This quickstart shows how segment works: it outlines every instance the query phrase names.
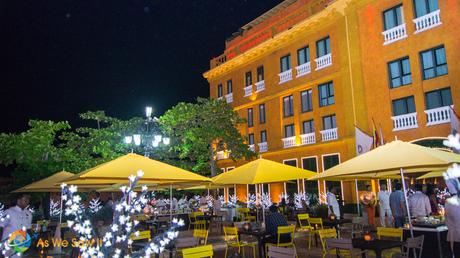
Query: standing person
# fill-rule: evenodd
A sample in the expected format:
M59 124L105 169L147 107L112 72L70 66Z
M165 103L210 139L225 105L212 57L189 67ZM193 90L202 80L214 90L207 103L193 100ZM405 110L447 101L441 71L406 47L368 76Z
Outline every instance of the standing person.
M330 187L328 193L327 191L326 200L328 207L328 215L332 214L333 213L337 219L340 219L340 209L339 204L336 197L336 188L334 187Z
M415 193L411 195L408 199L409 208L411 213L411 216L416 217L425 217L430 215L431 213L431 209L430 202L428 196L423 193L422 190L422 185L420 184L416 184L415 187Z
M370 185L366 185L366 187L367 191L363 192L363 193L360 197L360 202L363 204L365 209L368 216L368 222L370 226L375 226L375 211L376 197Z
M392 225L392 215L390 205L390 194L387 190L387 188L386 184L381 184L379 193L378 194L380 221L381 226L385 227L388 225L390 228ZM384 222L386 221L385 217L387 217L387 223Z
M222 203L218 195L214 200L213 203L213 210L214 214L219 214L221 210L222 206Z
M450 247L453 252L454 257L460 257L460 199L458 195L458 189L455 188L455 185L459 185L458 179L450 179L445 181L452 195L453 196L446 200L445 209L445 219L448 230L447 239L450 243Z
M16 205L10 208L5 211L5 219L0 222L0 227L3 227L3 232L1 242L4 243L7 239L11 233L25 228L27 230L31 229L32 213L26 208L29 204L30 200L30 195L23 193L17 195L16 200ZM4 256L9 257L20 257L20 254L8 253ZM12 252L11 248L8 252Z
M390 200L390 206L393 217L395 223L395 227L398 228L403 227L405 219L406 210L405 203L404 194L402 190L401 191L402 186L401 183L396 183L395 186L395 191L393 191L390 195L389 202Z
M431 184L427 186L427 194L429 198L431 209L431 214L436 215L439 213L438 207L438 203L437 196L436 194L438 190L436 186Z

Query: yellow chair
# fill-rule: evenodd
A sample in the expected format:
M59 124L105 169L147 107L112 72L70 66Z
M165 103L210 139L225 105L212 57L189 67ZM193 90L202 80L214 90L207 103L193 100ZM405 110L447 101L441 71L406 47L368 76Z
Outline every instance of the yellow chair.
M256 221L256 217L252 215L250 215L250 209L246 207L240 207L242 208L237 208L238 216L241 222L242 221Z
M203 240L203 245L205 245L207 244L208 234L208 230L204 229L194 229L193 232L193 237L194 237L200 240L199 241L200 245L202 240Z
M311 228L311 232L310 234L315 237L315 240L318 234L318 230L320 230L324 229L323 224L322 218L308 218L308 222ZM310 249L311 247L312 237L310 237L309 240L308 248Z
M299 226L299 230L307 233L308 240L307 241L309 248L310 248L311 243L312 239L312 235L314 235L313 229L310 225L309 220L308 222L309 217L310 219L309 214L299 214L297 215Z
M328 254L328 250L326 242L327 237L328 238L337 238L337 232L335 228L330 228L332 229L321 229L317 230L321 243L322 246L323 258ZM329 253L336 254L336 250L329 250Z
M403 228L395 228L377 227L377 235L378 239L381 239L381 237L397 239L402 242L403 240ZM394 254L401 253L401 248L391 248L393 249L388 249L383 251L382 253L382 257L392 257L393 255Z
M204 213L199 211L200 212L193 212L188 214L189 222L189 231L193 225L193 229L205 229L206 227L206 221L203 219L199 219L196 217L203 216L204 216Z
M211 245L206 245L204 246L196 247L183 249L182 252L184 258L196 258L213 257L213 246Z
M139 231L139 234L136 236L133 232L130 236L130 239L133 241L146 240L147 243L151 241L151 231L149 230L145 230L143 231ZM134 245L138 247L144 247L143 243L135 244L134 242L133 244L128 246L128 247L132 252L132 245Z
M253 251L253 257L255 258L256 257L255 248L255 243L250 243L244 242L239 240L238 231L239 230L235 227L224 227L224 233L226 244L225 256L223 257L227 258L228 250L230 247L234 247L238 248L238 253L239 255L242 248L243 257L245 257L244 247L252 247Z
M265 250L267 258L268 256L268 248L269 246L286 247L292 247L295 249L296 249L294 241L295 227L294 225L290 225L288 226L278 226L277 231L277 242L276 244L270 243L266 243ZM283 234L290 234L291 237L289 242L281 242L281 235L285 235ZM297 251L296 253L296 258L297 256Z

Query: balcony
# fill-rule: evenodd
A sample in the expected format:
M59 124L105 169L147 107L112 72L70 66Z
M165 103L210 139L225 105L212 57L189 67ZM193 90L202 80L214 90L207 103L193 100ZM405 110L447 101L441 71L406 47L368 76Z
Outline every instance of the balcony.
M310 62L306 62L308 63L305 63L296 67L296 78L303 76L310 73L311 71L311 67Z
M283 146L284 148L288 148L291 147L296 146L296 136L292 136L292 137L283 138L282 140L283 142Z
M322 140L324 142L328 141L337 140L338 138L338 128L331 128L333 129L328 129L320 131Z
M261 91L265 90L265 85L264 80L260 81L255 83L256 89L256 91L257 93Z
M403 39L407 37L406 23L400 25L387 30L383 32L382 33L384 37L384 41L383 45L387 45L392 43Z
M423 111L426 113L427 117L427 126L438 125L438 124L449 123L450 121L450 111L451 107L449 106L446 106L442 107L432 109Z
M416 111L415 113L411 113L397 116L390 117L393 121L394 125L394 127L393 131L398 131L416 128L418 128L417 115Z
M250 85L244 88L244 97L247 97L252 95L252 85Z
M420 17L413 19L413 21L415 25L415 30L414 34L416 34L430 29L438 26L442 24L440 16L440 9Z
M314 131L313 133L309 133L300 135L301 139L301 144L304 145L312 144L316 143L316 139Z
M331 53L325 55L315 59L316 65L316 69L314 70L320 70L327 67L332 65L332 57Z
M292 69L290 69L286 71L279 74L280 80L279 84L285 83L286 82L292 80Z
M267 152L268 150L268 143L266 142L260 142L262 143L258 143L259 148L259 152Z
M249 150L253 152L255 152L255 145L253 144L249 145L247 146L249 146Z
M230 94L225 95L226 101L228 103L232 103L233 101L233 93L228 93Z

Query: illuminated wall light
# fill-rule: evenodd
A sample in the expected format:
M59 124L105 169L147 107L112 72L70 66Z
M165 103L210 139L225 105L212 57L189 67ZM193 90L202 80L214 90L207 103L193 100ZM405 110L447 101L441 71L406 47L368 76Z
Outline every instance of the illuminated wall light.
M154 147L158 147L159 146L159 142L154 140L152 142L152 146Z
M164 137L163 140L163 144L168 145L170 144L170 138L166 137Z
M133 139L132 136L125 136L124 140L126 144L131 144Z
M154 109L150 106L147 106L145 110L146 114L146 117L149 118L151 117L153 110Z
M159 142L158 143L162 141L162 136L160 135L155 135L154 137L155 141Z
M134 143L137 147L138 146L141 144L141 135L139 134L134 134L133 137Z

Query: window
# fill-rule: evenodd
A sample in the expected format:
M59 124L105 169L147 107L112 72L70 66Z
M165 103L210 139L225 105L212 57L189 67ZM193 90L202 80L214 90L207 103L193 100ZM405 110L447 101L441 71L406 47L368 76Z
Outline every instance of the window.
M266 121L265 106L265 104L260 104L259 107L259 122L260 124L264 124Z
M283 72L287 71L291 69L291 57L289 53L288 55L281 57L280 62L280 68L281 72Z
M310 157L306 158L302 158L301 163L302 161L302 168L313 172L318 172L317 163L317 158L315 157ZM318 181L306 180L304 182L305 188L305 192L311 194L318 194Z
M253 145L254 143L254 134L249 134L248 137L248 143L249 145Z
M246 72L245 76L245 80L246 84L244 85L248 86L252 85L252 75L251 71L247 72Z
M432 91L425 93L426 104L426 108L427 110L446 106L449 106L453 104L452 99L450 87L438 90Z
M409 96L409 97L398 99L392 101L393 107L393 116L397 116L407 114L416 112L415 111L415 107L414 98L413 96Z
M267 142L267 134L266 130L264 130L260 132L260 141L261 143L266 142Z
M336 115L334 114L335 115L324 116L323 119L323 130L325 130L332 129L337 127L336 124Z
M222 84L219 84L217 88L217 94L218 98L222 97L223 95L223 89Z
M289 117L294 115L293 98L293 97L291 94L290 96L284 97L283 100L283 111L284 117Z
M320 57L331 53L330 46L330 38L328 37L325 38L316 42L316 45L317 49L316 50L318 59Z
M385 31L400 25L403 23L402 9L402 5L401 5L394 7L383 12L384 25L384 29Z
M285 138L291 137L295 136L294 125L295 124L289 124L291 125L286 125L285 128Z
M306 120L308 121L303 121L302 125L303 129L303 132L304 134L313 133L315 132L314 125L314 120Z
M228 80L227 83L227 94L229 94L233 92L232 81L233 80Z
M331 155L326 155L322 156L323 162L323 171L324 171L337 165L340 163L340 159L338 154L335 154ZM337 199L340 205L343 199L341 195L341 187L342 185L340 181L326 181L326 188L328 189L332 188L336 188L338 197L337 198Z
M439 9L438 4L438 0L414 0L415 12L417 18L425 15Z
M312 111L312 91L310 88L309 90L303 91L301 93L301 108L302 112L307 112Z
M259 81L263 81L264 79L264 68L263 66L259 66L257 69L257 79L258 83Z
M410 66L409 59L410 58L406 57L401 59L393 61L388 63L388 67L390 80L390 88L395 88L412 83L411 71Z
M425 80L444 75L448 73L446 57L444 45L440 47L421 52L421 60L423 72L423 79Z
M248 108L247 111L247 121L248 127L253 127L253 110L252 108Z
M334 93L333 82L329 82L324 84L319 85L319 97L320 107L334 104Z
M297 50L298 65L300 65L304 64L308 62L310 62L310 57L309 46L307 46Z
M285 160L284 159L283 164L290 166L297 167L297 159L293 159L291 160Z

